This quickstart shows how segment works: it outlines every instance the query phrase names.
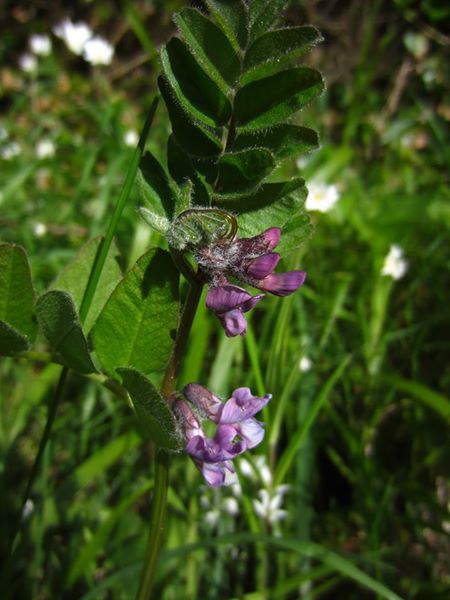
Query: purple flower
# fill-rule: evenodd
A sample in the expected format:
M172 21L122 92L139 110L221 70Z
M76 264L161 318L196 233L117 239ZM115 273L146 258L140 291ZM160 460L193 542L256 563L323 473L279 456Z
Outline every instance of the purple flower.
M265 294L260 294L253 296L240 287L233 285L224 285L210 288L206 300L206 304L216 315L220 321L228 337L233 337L237 335L244 335L246 331L246 321L243 314L251 309Z
M255 414L261 410L271 398L270 394L260 397L253 396L249 388L239 388L234 391L230 399L224 403L217 396L201 385L193 383L186 386L183 391L185 397L202 416L214 422L217 426L214 436L210 437L206 436L196 415L185 400L176 400L174 409L185 439L185 449L201 472L209 485L215 487L236 481L236 475L231 461L246 450L254 447L261 442L264 436L263 424L254 418Z
M304 283L306 276L305 271L291 271L283 273L274 273L281 256L273 250L280 242L281 230L273 226L255 237L230 240L221 239L197 251L196 258L202 271L211 287L205 303L218 317L228 337L246 334L246 322L244 313L249 311L264 295L253 296L240 287L230 284L227 278L231 276L240 281L278 296L286 296L294 292Z

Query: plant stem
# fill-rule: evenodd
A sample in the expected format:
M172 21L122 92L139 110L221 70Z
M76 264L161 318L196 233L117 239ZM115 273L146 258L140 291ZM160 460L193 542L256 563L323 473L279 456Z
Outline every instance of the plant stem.
M167 507L167 497L169 474L169 453L163 450L159 450L156 455L155 466L155 478L153 498L150 519L149 533L143 569L137 595L135 600L150 600L159 556L162 545L165 526ZM176 382L179 373L181 361L202 291L202 284L192 281L184 304L172 354L166 369L161 387L161 393L169 404L170 398L175 390Z

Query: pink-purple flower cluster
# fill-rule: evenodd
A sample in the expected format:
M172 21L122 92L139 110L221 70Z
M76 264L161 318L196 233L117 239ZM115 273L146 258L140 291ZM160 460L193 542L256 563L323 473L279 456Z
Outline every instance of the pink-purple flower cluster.
M230 399L224 402L209 390L198 384L193 383L186 386L183 391L184 396L189 402L184 399L177 399L174 405L174 409L186 443L185 449L201 472L209 486L216 487L235 482L237 478L232 460L246 450L254 447L261 442L264 436L263 424L253 417L272 399L270 393L262 397L253 396L249 388L243 387L235 390ZM216 425L215 433L211 438L206 435L201 425L202 419L207 419Z
M249 311L265 294L258 294L253 296L244 289L229 282L227 277L232 277L241 282L279 296L286 296L297 290L305 281L306 275L304 271L291 271L277 274L273 272L280 259L280 255L273 251L280 241L281 229L273 227L254 237L229 240L221 239L196 251L195 257L210 286L206 301L207 305L218 317L228 337L246 334L246 322L244 313Z

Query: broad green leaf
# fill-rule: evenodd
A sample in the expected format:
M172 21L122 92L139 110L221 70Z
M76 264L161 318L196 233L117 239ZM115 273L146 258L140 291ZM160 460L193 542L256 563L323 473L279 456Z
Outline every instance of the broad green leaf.
M231 115L231 104L221 91L215 82L211 80L196 61L186 46L177 38L173 38L161 49L161 59L164 72L172 90L178 100L185 110L195 118L212 127L226 124Z
M306 195L305 181L301 178L296 178L291 180L282 182L263 184L258 190L249 192L239 193L215 194L212 199L215 206L222 207L238 214L256 211L266 207L292 193L302 187L301 193Z
M244 62L244 73L240 80L241 86L259 78L266 77L277 72L290 65L297 59L308 51L323 39L317 29L311 26L285 28L267 32L256 40L247 51Z
M28 339L2 320L0 320L0 356L12 356L17 353L27 350L30 346Z
M148 150L143 156L139 165L139 171L142 177L141 184L141 193L150 206L155 209L159 213L161 208L169 219L174 215L175 196L171 188L169 180L165 171L159 162Z
M240 73L240 60L225 34L209 19L197 10L190 8L185 8L178 13L174 15L174 20L195 57L204 70L209 76L221 89L226 96L229 86L234 88Z
M209 158L217 156L222 150L222 145L221 138L216 135L206 127L192 121L190 114L184 110L180 103L176 101L168 83L164 77L159 77L158 83L168 111L172 127L173 134L181 148L189 155L195 157L205 157ZM217 131L221 135L221 129Z
M207 188L204 182L195 168L192 160L180 147L172 134L168 141L167 154L169 171L174 180L180 185L184 185L187 181L191 181L194 187L193 191L192 202L194 205L205 206L209 206L209 196Z
M146 374L164 369L170 355L178 320L178 273L168 253L160 249L151 249L138 260L114 290L93 328L93 338L96 354L102 366L107 373L114 374L116 367L131 366Z
M247 10L243 0L205 0L208 8L234 48L237 54L246 47L248 34L247 27Z
M156 445L166 449L175 450L179 450L181 446L177 433L175 418L167 403L160 394L149 379L137 370L130 368L118 368L116 370L122 378L123 385L128 391L142 429L146 434Z
M220 191L225 192L232 190L245 189L257 185L274 169L275 165L274 157L269 150L262 148L251 148L242 151L225 153L219 158L218 165L218 170L219 174L217 187Z
M249 33L250 41L254 40L265 33L280 21L284 7L288 0L252 0L249 7Z
M286 254L294 250L310 239L313 233L313 227L310 216L306 211L300 210L300 212L292 218L285 222L285 223L282 227L282 234L280 242L276 249L283 255Z
M300 67L294 69L290 69L260 80L248 84L239 90L236 96L234 107L238 125L247 129L254 129L271 127L284 120L304 106L312 99L321 93L324 87L323 81L319 72L308 68Z
M51 290L39 297L36 303L36 314L39 324L53 351L60 354L66 364L73 369L81 373L90 373L96 370L89 353L87 341L83 333L74 303L70 295L66 292L58 290Z
M36 332L36 324L33 317L34 310L35 296L28 259L23 248L13 244L1 243L0 248L0 319L6 322L10 327L33 343Z
M92 270L93 264L103 238L97 237L84 244L70 263L64 268L51 285L49 289L56 289L68 292L72 298L77 310L79 310L88 281ZM100 278L92 303L85 322L83 326L85 330L89 332L111 293L123 275L119 266L120 254L114 242Z
M279 160L293 155L297 155L310 151L319 147L319 141L317 132L312 129L295 125L282 124L269 129L241 133L236 139L233 145L233 150L238 150L246 148L261 147L269 149Z

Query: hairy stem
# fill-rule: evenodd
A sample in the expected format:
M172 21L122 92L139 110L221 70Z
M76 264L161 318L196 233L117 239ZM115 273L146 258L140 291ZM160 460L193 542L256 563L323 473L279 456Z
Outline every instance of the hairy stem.
M163 450L159 450L156 455L155 466L155 479L148 540L143 569L136 600L149 600L151 597L156 569L162 545L165 527L167 508L167 496L169 476L169 453ZM171 396L175 390L176 382L189 334L202 292L202 284L192 281L184 304L172 354L166 369L161 387L161 393L169 404L171 401Z

